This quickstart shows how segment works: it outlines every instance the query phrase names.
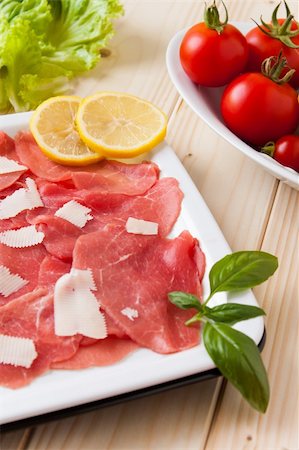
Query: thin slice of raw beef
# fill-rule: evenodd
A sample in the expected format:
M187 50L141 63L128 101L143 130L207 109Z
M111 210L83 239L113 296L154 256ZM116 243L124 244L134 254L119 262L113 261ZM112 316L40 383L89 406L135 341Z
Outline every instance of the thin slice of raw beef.
M15 145L14 140L4 133L5 132L0 131L0 156L4 156L11 159L18 161L15 150ZM6 174L0 174L0 191L4 190L15 183L26 170L21 170L23 171L14 172Z
M34 290L37 286L39 274L40 266L47 254L46 250L42 244L20 249L21 248L12 248L0 243L0 264L8 268L11 273L18 275L29 282L23 288L5 298L5 297L0 294L0 306L8 303L17 297Z
M91 213L96 216L98 220L105 224L118 223L124 224L129 217L156 222L159 224L159 234L165 236L169 234L180 213L183 196L177 181L173 178L162 178L156 182L154 186L142 195L126 198L119 196L104 195L92 194L87 191L81 193L85 205L92 208L96 213ZM86 226L86 230L93 230L93 224L91 220Z
M41 263L38 278L38 286L42 287L46 287L51 292L54 288L56 281L63 275L70 272L71 264L56 258L48 254ZM116 324L109 316L105 315L105 317L108 334L119 337L125 337L125 334ZM98 340L90 338L84 336L82 340L79 345L88 345L92 344Z
M86 189L93 193L98 193L100 194L105 192L117 194L132 195L139 195L144 193L154 185L158 178L159 173L159 169L154 163L148 162L137 164L126 164L115 161L102 160L98 165L98 170L94 173L86 171L80 171L72 173L72 177L75 187L80 190Z
M38 356L33 362L30 368L26 368L7 364L0 364L0 385L11 388L18 388L27 385L35 378L48 370L53 363L70 358L75 354L77 350L82 337L78 335L71 337L57 337L54 332L53 296L48 293L47 289L39 288L34 291L19 297L7 305L0 308L0 333L11 336L29 338L34 341Z
M27 214L28 210L24 210L18 214L14 217L7 219L0 219L0 232L5 231L10 229L14 229L26 226L28 225L27 218ZM12 194L17 190L24 188L28 188L25 181L28 177L32 178L31 174L25 173L19 177L17 181L13 183L13 184L0 192L0 202L8 196ZM40 208L33 210L35 214L39 214Z
M158 223L159 225L158 231L160 236L167 236L172 229L181 211L181 205L183 198L183 194L176 179L168 177L158 180L152 188L148 192L141 196L136 196L130 200L125 201L118 207L116 211L112 211L112 215L116 217L118 222L125 224L129 217L133 217L137 219L141 219ZM85 203L96 209L100 207L101 203L98 203L98 199L95 195L93 199L88 193L88 197L85 197ZM113 223L112 217L106 222L109 223Z
M16 137L16 151L19 158L35 175L45 180L56 182L64 182L68 180L72 180L73 186L77 189L88 189L94 191L114 193L118 193L126 195L137 195L146 192L156 181L159 174L159 170L156 164L150 162L146 162L139 164L125 164L120 162L103 160L96 164L82 168L60 165L48 159L42 152L29 132L21 132Z
M27 211L23 211L16 216L12 218L8 219L0 219L0 232L6 231L8 230L15 229L23 227L28 226L27 217Z
M15 151L15 144L14 140L5 133L6 132L0 131L0 154L1 156L5 156L9 158L14 159Z
M112 336L96 342L92 345L86 346L80 346L75 355L68 360L54 363L51 366L52 369L57 369L76 370L90 367L111 365L119 361L132 352L138 349L140 347L130 339L120 339Z
M71 179L71 173L70 168L59 165L52 161L44 155L36 143L30 132L20 132L15 136L16 153L22 164L28 167L32 173L39 177L52 181L61 181Z
M56 281L63 275L70 272L71 264L56 258L48 254L41 263L38 278L38 286L42 287L46 287L50 292L54 288ZM105 315L105 317L108 334L119 337L125 337L125 334L116 324L109 316ZM97 342L97 339L87 338L89 337L83 337L79 345L89 345Z
M31 211L28 211L27 216L28 222L34 224L40 221L35 219L39 216L54 215L56 211L69 201L74 200L80 203L84 204L82 197L85 191L78 191L73 188L71 189L67 188L60 183L55 183L44 180L37 178L36 181L39 193L44 205L45 206Z
M47 287L49 289L54 288L56 281L63 275L69 272L71 268L71 264L60 260L48 254L41 263L39 272L38 277L38 285Z
M105 216L112 215L115 210L126 201L130 201L134 198L123 194L111 193L112 194L105 192L100 194L99 192L91 194L87 190L83 189L79 190L75 188L67 187L61 183L54 183L38 178L36 182L39 192L45 206L44 208L40 208L32 211L28 211L28 219L29 223L35 223L36 216L45 215L52 215L67 202L74 200L82 205L90 207L94 203L99 211Z
M132 198L122 194L111 194L107 193L99 194L100 193L90 195L88 191L83 189L81 191L74 188L68 188L60 183L54 183L39 179L36 180L39 192L45 206L45 207L38 210L28 212L28 220L33 223L37 215L49 215L53 214L66 203L73 200L85 206L91 207L92 200L96 203L97 209L106 215L108 214L112 214L115 209L120 206L123 202ZM86 200L90 200L87 205Z
M191 310L184 311L171 304L166 295L172 291L182 291L201 296L201 280L199 276L203 274L203 268L196 265L199 260L204 264L204 258L198 258L199 247L197 241L186 231L176 238L172 240L158 236L148 236L128 234L122 226L111 226L104 230L81 236L77 241L74 251L73 267L80 269L92 269L97 288L95 294L104 310L125 332L134 342L160 353L167 353L176 352L197 345L199 338L198 329L185 327L185 321L191 318L195 311ZM132 312L139 317L128 317L126 312Z
M0 199L2 199L9 195L11 195L14 191L19 189L22 188L27 188L26 181L27 177L32 178L34 177L31 173L27 172L25 174L21 174L21 175L17 180L16 182L4 189L0 191Z
M23 172L19 171L20 172L14 172L6 174L0 174L0 191L1 191L11 186L19 179Z
M64 261L72 261L73 248L78 237L82 234L82 230L68 221L56 216L38 216L34 222L38 230L44 233L45 237L43 241L43 244L49 253L53 256Z
M113 223L125 225L126 221L130 217L152 221L159 224L159 235L164 236L169 234L180 212L182 198L183 196L176 180L172 178L164 178L157 181L149 191L142 195L131 197L118 194L90 194L87 190L78 191L75 195L72 189L68 189L52 183L39 184L39 192L46 207L27 212L28 222L39 226L40 231L45 233L44 245L53 256L66 260L71 260L73 248L77 239L80 235L100 230ZM91 214L93 218L81 229L64 220L53 215L58 208L72 199L92 209Z

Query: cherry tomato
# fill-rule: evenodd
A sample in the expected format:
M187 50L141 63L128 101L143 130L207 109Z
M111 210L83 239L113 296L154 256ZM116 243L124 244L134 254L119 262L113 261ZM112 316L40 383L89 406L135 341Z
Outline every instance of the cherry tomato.
M290 45L299 46L299 25L295 20L291 20L292 17L288 8L286 9L287 13L287 19L277 19L276 16L278 7L276 7L272 16L272 22L267 25L263 22L261 27L265 32L262 31L258 26L249 31L246 36L249 52L247 70L250 71L260 71L263 60L271 56L277 56L282 51L283 56L286 56L288 67L296 70L290 82L293 87L299 88L299 48L291 48ZM281 30L286 21L288 21L288 29L282 38ZM293 36L293 35L296 30L298 30L298 34Z
M221 110L223 118L227 126L238 136L243 140L253 145L260 146L264 145L267 141L274 141L287 134L292 134L295 130L299 122L299 106L296 92L288 83L282 84L278 84L266 76L260 73L247 73L238 77L227 86L223 94L221 101Z
M218 27L213 27L212 23L216 24L214 19L209 21L205 13L205 22L198 23L188 30L183 39L180 48L180 60L184 70L192 81L200 85L210 87L223 86L229 82L243 71L247 62L248 52L246 39L237 28L226 22L220 23L218 19ZM217 12L211 12L211 16L215 17L215 13L219 19L217 8L214 5L207 10L210 11L215 7Z
M299 172L299 136L295 135L286 135L279 139L273 146L273 158L277 161L283 165L291 168L298 172Z

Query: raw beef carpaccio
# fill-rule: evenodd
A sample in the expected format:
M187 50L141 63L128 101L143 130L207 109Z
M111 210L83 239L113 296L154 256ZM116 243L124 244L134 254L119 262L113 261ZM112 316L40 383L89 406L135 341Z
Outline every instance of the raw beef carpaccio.
M5 299L0 293L0 306L9 302L23 294L31 291L37 287L40 267L47 254L45 247L41 244L30 247L20 249L18 248L12 248L0 243L0 265L8 268L12 272L19 275L28 282L21 290L13 293Z
M16 155L15 149L15 145L14 140L1 131L0 132L0 156L8 158L19 162ZM4 174L0 174L0 192L5 189L9 187L15 183L25 171L21 171Z
M68 261L72 259L74 246L80 235L103 229L111 223L120 224L124 227L128 217L152 221L159 224L159 234L164 237L169 233L177 219L182 199L182 194L175 179L171 178L166 178L157 181L147 192L141 195L129 196L110 194L110 202L107 194L91 194L81 191L75 198L67 189L58 186L54 188L53 184L46 189L40 191L47 194L42 195L44 201L52 215L47 215L43 213L47 208L40 208L29 212L27 217L29 222L38 226L39 230L45 233L44 245L50 254L61 259ZM71 199L78 201L91 208L93 219L88 222L82 230L69 222L53 215L56 210ZM53 198L48 192L49 188Z
M141 346L150 348L159 353L171 353L194 346L198 341L198 330L191 327L186 329L184 323L195 314L195 310L181 311L167 300L167 292L180 290L198 294L201 290L195 258L195 250L198 242L186 231L174 239L161 238L160 236L147 236L128 234L123 227L113 225L102 231L82 236L77 240L74 250L73 267L80 269L91 268L96 282L98 299L104 309L126 333L130 337ZM127 308L137 312L138 316L133 321L122 312Z
M16 152L21 163L30 168L31 172L42 179L55 182L63 182L68 180L72 180L74 187L78 189L87 189L95 191L133 195L141 194L147 191L156 181L159 175L159 170L156 164L149 162L145 162L141 164L131 164L128 170L128 165L120 162L113 162L104 160L95 165L77 168L75 167L61 166L50 160L42 153L30 133L20 132L16 138Z
M0 307L0 334L33 339L35 344L38 355L30 368L17 367L7 364L0 364L0 379L2 385L13 388L17 388L26 385L38 376L47 371L52 363L71 358L76 352L79 346L79 343L82 338L78 335L70 337L60 337L55 335L54 330L53 297L53 293L49 293L46 288L39 288L33 291L17 298L5 306Z
M2 200L24 185L27 176L35 181L43 206L23 211L14 217L0 221L0 233L31 225L45 235L41 244L22 248L13 248L0 243L0 265L28 282L18 290L5 296L0 292L0 334L32 339L38 355L29 368L0 363L0 385L12 388L22 387L50 369L76 369L114 364L142 346L163 354L184 350L196 345L199 340L199 328L185 327L185 322L194 315L194 310L182 311L169 302L167 294L172 291L185 291L201 297L202 292L201 283L205 267L205 258L196 239L186 230L172 240L168 237L180 213L183 195L175 178L161 178L158 166L151 162L131 164L105 160L91 166L77 168L62 166L49 160L39 149L30 133L20 132L15 141L0 132L0 153L27 167L26 173L21 172L9 183L0 184L0 213ZM108 336L103 340L77 334L73 336L56 336L55 331L54 299L56 283L64 276L78 270L91 272L94 284L93 293L105 318ZM70 217L62 218L54 213L72 200L89 211L88 221L82 226L75 225ZM127 230L126 223L129 217L158 224L158 233L154 235L135 234Z
M97 366L103 366L113 364L126 356L133 351L139 348L138 344L137 344L130 339L123 338L123 340L113 336L109 336L105 339L99 340L87 346L80 346L77 352L70 358L64 361L56 362L52 362L51 368L56 369L65 369L69 370L74 369L78 369Z

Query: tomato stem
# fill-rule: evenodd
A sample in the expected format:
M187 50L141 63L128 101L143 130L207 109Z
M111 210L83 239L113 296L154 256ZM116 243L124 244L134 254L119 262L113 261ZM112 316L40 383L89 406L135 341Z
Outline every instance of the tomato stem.
M286 18L281 26L277 18L277 14L281 3L276 6L272 14L271 23L269 24L264 21L262 17L260 17L261 25L254 21L258 27L262 32L268 36L279 40L288 47L293 48L299 48L299 45L294 44L291 39L299 34L299 26L297 30L291 30L291 25L294 17L291 13L289 8L285 0L284 1L286 12Z
M279 25L277 18L277 16L278 10L280 6L280 2L275 8L273 11L271 19L272 24L276 27L280 26ZM262 17L262 15L260 18L262 23L264 24ZM271 31L271 27L269 26L268 27Z
M291 13L287 3L286 0L284 0L284 3L286 11L286 16L289 16Z
M272 157L273 157L275 149L275 142L273 141L269 141L261 148L261 152L266 154Z
M286 20L285 20L280 28L278 28L277 32L282 36L287 35L288 33L291 35L298 34L298 31L293 32L289 33L290 31L289 29L291 25L291 22L293 19L294 18L292 14L291 14L287 16Z
M282 51L280 51L279 55L270 57L266 59L262 62L261 69L262 74L278 84L284 84L289 82L295 72L295 69L290 69L285 75L281 77L282 72L285 67L288 67L286 58L282 55Z
M212 5L209 7L205 6L204 17L204 21L206 25L208 28L216 30L219 35L220 35L228 21L228 12L225 3L221 0L225 10L225 20L222 22L220 21L220 17L218 9L214 0Z

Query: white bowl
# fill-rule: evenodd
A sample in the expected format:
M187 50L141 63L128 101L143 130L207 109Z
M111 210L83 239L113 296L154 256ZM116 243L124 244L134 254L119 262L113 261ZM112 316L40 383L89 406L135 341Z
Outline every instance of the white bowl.
M168 46L166 56L166 63L170 78L178 91L187 104L193 109L193 111L221 136L243 153L253 160L274 176L299 191L299 174L295 171L282 165L269 156L259 152L244 142L227 128L222 118L220 110L220 99L224 88L207 88L198 86L191 81L184 71L180 63L179 52L181 42L187 30L185 29L180 31L173 37ZM244 35L252 28L252 24L239 22L234 24Z

